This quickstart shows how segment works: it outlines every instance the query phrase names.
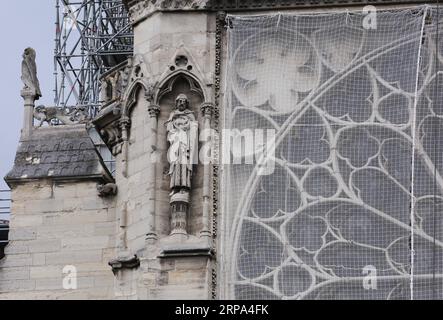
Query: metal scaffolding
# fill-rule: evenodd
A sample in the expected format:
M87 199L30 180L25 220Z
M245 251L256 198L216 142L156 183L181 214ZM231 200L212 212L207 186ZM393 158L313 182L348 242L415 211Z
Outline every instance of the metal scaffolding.
M88 107L90 116L96 115L100 101L100 76L126 59L133 51L133 35L127 11L121 0L56 0L56 32L54 58L54 75L55 79L54 100L55 106L62 108L76 106Z

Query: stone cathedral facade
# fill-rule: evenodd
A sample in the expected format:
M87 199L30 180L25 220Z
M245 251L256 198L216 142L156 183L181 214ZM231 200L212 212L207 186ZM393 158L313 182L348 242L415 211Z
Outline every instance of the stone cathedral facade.
M0 299L331 299L398 299L442 297L442 249L441 208L440 133L433 129L441 125L438 82L441 60L439 43L434 36L437 16L431 1L371 1L378 8L374 17L363 1L345 1L125 0L134 30L134 55L101 78L101 109L92 120L80 107L67 111L36 104L41 94L36 76L35 51L26 49L22 66L24 121L14 166L5 179L12 190L12 211L8 246L0 263ZM256 162L244 163L245 158L264 154L243 144L240 162L225 163L226 131L230 130L230 139L243 130L275 130L271 171L263 174ZM115 159L115 172L111 172L96 147L104 144ZM365 276L374 273L378 279L377 289Z

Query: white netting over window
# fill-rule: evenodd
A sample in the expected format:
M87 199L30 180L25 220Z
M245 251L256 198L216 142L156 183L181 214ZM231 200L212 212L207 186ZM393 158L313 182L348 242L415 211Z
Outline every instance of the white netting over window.
M285 14L252 16L229 16L225 111L225 129L275 130L275 169L264 174L256 163L224 165L224 197L223 250L224 298L253 299L396 299L443 298L443 93L443 56L435 54L436 42L439 53L443 52L443 33L438 40L436 11L429 7L376 12L376 29L369 28L364 13Z

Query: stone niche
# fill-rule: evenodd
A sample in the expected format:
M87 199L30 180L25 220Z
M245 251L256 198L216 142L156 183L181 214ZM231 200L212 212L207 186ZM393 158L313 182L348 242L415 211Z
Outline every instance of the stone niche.
M157 152L160 156L156 166L156 211L156 232L159 240L152 243L148 242L145 253L140 258L140 267L138 271L137 299L208 299L210 295L210 277L212 269L212 260L211 245L208 237L202 236L204 213L203 196L204 181L210 177L205 176L205 169L202 163L195 164L193 168L193 175L191 180L190 199L187 217L187 236L181 235L171 235L172 227L171 223L172 211L170 200L170 178L168 174L170 167L168 160L167 153L170 146L167 137L167 129L165 124L174 110L177 96L185 93L189 102L189 110L193 112L199 127L199 134L205 127L205 119L201 111L201 107L205 100L204 94L197 80L190 73L174 72L159 86L157 97L155 101L159 107L157 134Z
M162 173L158 175L160 185L157 188L157 210L159 226L158 231L160 237L168 236L171 231L171 208L169 203L170 199L169 195L170 191L170 178L167 174L169 170L169 165L167 157L167 151L169 147L165 123L174 108L175 100L179 94L185 94L189 100L189 108L194 114L199 125L199 133L204 126L203 119L201 114L200 107L204 101L202 90L197 82L188 75L178 74L173 77L161 88L159 101L160 111L158 123L158 150L161 154L161 159L158 164L157 172ZM204 169L201 163L194 165L193 175L191 183L192 187L190 193L190 204L188 212L187 227L187 233L192 236L198 236L202 228L202 202L203 196L202 192L204 175Z

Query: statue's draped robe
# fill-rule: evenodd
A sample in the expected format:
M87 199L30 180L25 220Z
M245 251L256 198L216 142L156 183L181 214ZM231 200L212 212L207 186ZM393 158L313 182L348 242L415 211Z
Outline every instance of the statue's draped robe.
M41 93L39 81L37 77L37 68L35 60L36 56L35 52L32 48L28 48L23 55L22 68L22 73L21 78L25 86L25 89L29 90L33 90L35 94L37 99L43 95Z
M188 110L183 111L175 110L171 114L166 124L167 126L167 138L170 145L168 152L168 160L170 164L170 168L169 172L170 178L170 186L171 190L176 191L183 189L190 189L193 165L198 163L198 124L192 112Z

